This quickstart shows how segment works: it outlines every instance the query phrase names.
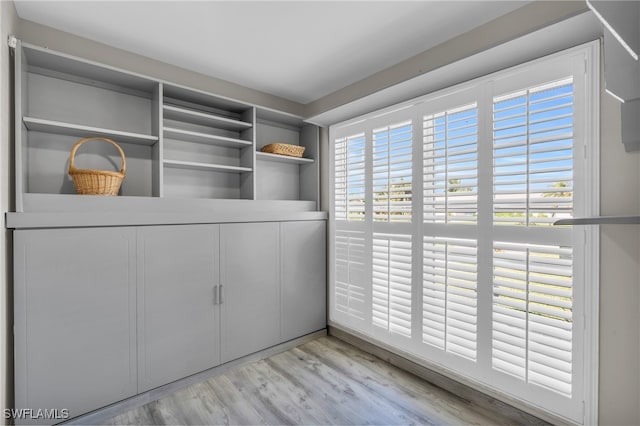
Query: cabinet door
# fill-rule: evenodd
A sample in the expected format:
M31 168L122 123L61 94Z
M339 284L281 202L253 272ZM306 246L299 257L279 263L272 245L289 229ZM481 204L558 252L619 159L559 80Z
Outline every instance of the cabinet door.
M221 283L223 287L223 298L221 306L222 320L222 361L226 362L280 343L280 296L279 273L279 223L274 223L221 224Z
M14 292L15 340L15 404L19 408L68 410L73 417L133 395L137 391L136 364L135 289L136 277L135 228L85 228L84 229L22 230L15 232L15 285Z
M142 227L138 228L138 279L139 391L142 392L218 365L220 360L219 345L219 310L214 294L219 281L218 255L219 239L219 225L185 225L178 226Z
M286 341L321 329L326 328L326 228L324 220L323 221L283 222L281 228L282 278L282 339Z

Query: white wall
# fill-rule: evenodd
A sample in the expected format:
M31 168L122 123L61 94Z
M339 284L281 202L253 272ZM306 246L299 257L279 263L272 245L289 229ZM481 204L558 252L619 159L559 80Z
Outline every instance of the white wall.
M12 62L6 41L8 35L14 32L17 21L17 16L13 2L7 2L1 1L0 7L0 150L0 304L0 409L11 407L13 399L13 370L12 347L12 289L11 268L8 267L11 260L11 245L10 232L5 230L4 213L9 210L11 206L10 201L12 192L13 180L9 177L12 170L12 148L13 120L11 88L12 82L10 68ZM5 424L9 421L0 414L0 424Z
M640 225L600 225L601 244L600 281L600 369L599 373L600 425L640 425ZM640 214L640 152L625 153L620 134L620 104L604 92L601 99L601 215Z
M230 82L191 71L172 65L138 55L45 26L33 22L20 19L16 34L20 40L76 56L85 59L91 60L159 79L206 91L248 103L294 114L301 115L304 109L303 105L286 99L248 88Z

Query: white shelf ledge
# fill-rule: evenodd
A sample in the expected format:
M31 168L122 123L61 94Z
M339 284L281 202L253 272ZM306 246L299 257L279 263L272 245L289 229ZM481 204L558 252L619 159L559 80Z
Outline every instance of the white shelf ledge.
M554 225L589 225L612 224L640 224L640 216L603 216L599 217L576 218L570 219L562 219L555 222L554 221Z
M164 160L163 163L166 167L185 169L198 170L213 171L231 173L241 173L250 172L253 170L251 168L236 166L232 166L208 163L203 163L186 161L174 160Z
M169 105L163 105L164 117L165 118L218 128L228 130L239 131L251 128L253 124L242 121L228 118L212 114L196 111L190 109Z
M295 157L281 155L256 151L256 158L260 160L279 162L291 164L305 164L314 163L315 160L309 158Z
M151 146L155 144L158 140L157 136L127 132L117 130L100 128L56 121L24 116L23 121L28 130L41 132L58 134L84 138L94 136L111 138L120 143L128 143Z
M210 144L227 147L240 147L251 146L252 142L240 139L226 137L214 135L180 129L165 127L163 131L166 138L168 138L197 143Z

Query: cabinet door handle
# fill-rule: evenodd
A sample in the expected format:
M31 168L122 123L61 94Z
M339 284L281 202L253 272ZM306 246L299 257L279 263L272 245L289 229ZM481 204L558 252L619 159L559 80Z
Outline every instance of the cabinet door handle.
M214 305L215 305L219 304L218 299L218 285L215 285L213 289L213 301Z
M218 291L219 295L218 300L219 304L222 304L223 302L223 285L220 285Z

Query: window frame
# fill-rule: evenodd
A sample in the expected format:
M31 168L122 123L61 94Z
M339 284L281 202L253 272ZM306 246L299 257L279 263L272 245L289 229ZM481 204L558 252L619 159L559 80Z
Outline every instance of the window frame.
M426 228L433 230L431 236L442 236L441 231L445 225L453 231L445 236L464 239L470 235L468 225L415 223L419 217L422 221L422 164L416 165L415 158L422 158L422 104L428 103L462 107L466 94L481 85L478 102L478 118L479 134L488 134L492 112L487 106L492 104L493 96L503 87L508 88L521 74L527 81L521 88L548 82L558 72L548 64L571 60L572 73L585 80L581 83L585 90L575 94L574 104L580 102L584 109L579 122L574 122L574 158L584 158L584 167L575 169L574 182L580 181L585 187L574 189L574 205L580 205L574 211L581 215L596 216L599 212L599 112L600 92L599 43L591 42L426 95L350 120L329 127L329 192L330 196L329 221L329 325L351 331L386 347L394 344L393 340L372 333L366 321L350 324L335 316L334 284L335 280L335 232L346 229L365 232L396 233L412 236L412 245L421 247ZM336 223L333 206L334 200L333 141L337 138L385 126L411 118L414 124L413 205L412 224L392 223L373 223L369 213L361 223L351 223L345 228ZM574 376L582 390L584 409L581 418L562 415L545 408L546 403L538 404L500 390L481 379L464 377L466 367L451 371L436 360L416 360L422 364L490 393L522 408L555 418L586 424L597 422L598 382L598 366L599 236L596 227L586 227L572 232L575 237L573 248L579 250L584 263L574 270L574 285L582 285L582 289L574 294L574 303L582 307L580 316L574 319L574 327L584 330L574 334L582 350L577 365L581 373ZM486 193L487 181L493 179L491 171L482 173L478 171L478 180L483 179ZM492 227L493 216L478 221L476 228ZM371 190L371 165L366 172L367 195ZM478 192L478 204L484 203L488 196L492 199L492 194ZM422 284L422 273L413 275L414 288ZM486 267L486 253L481 257L479 248L478 264L480 268ZM371 154L370 136L366 136L367 159ZM414 254L421 250L414 249L413 263L422 262L422 257ZM493 157L492 148L488 153L479 148L479 155ZM491 337L482 344L478 335L478 345L491 345ZM530 73L534 67L538 70L533 80ZM485 299L492 296L490 292L477 297ZM371 276L365 273L364 282L371 282ZM364 303L371 303L371 294L364 298ZM490 359L478 359L479 363L491 363ZM371 213L371 205L366 205L364 210ZM414 307L421 307L421 303L414 301ZM499 237L493 236L491 241L500 241ZM371 234L365 243L371 245ZM420 321L414 317L414 325Z

